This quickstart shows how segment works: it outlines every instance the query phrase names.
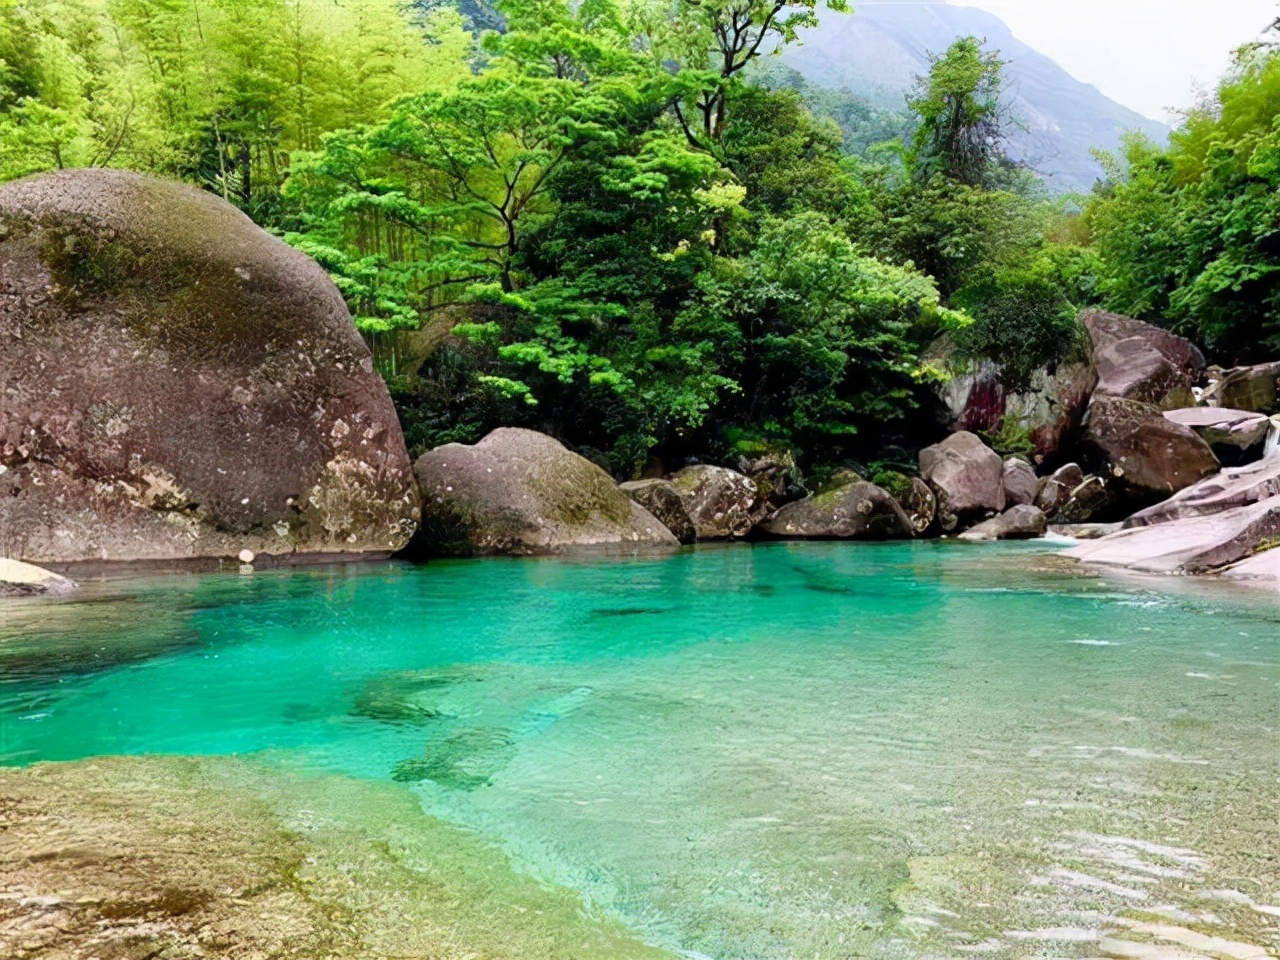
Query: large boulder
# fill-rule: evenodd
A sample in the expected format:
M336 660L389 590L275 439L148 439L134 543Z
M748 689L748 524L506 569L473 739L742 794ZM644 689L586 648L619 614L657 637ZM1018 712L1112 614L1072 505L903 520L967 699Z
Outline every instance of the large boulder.
M1038 491L1039 481L1032 466L1024 460L1011 458L1004 461L1003 474L1003 484L1007 506L1030 504L1034 502Z
M670 481L655 478L621 483L620 489L667 527L682 545L696 542L697 532L685 508L684 503Z
M988 541L1012 539L1026 539L1044 537L1048 527L1047 516L1038 508L1029 504L1018 504L999 515L976 525L960 535L959 539L969 541Z
M671 482L696 530L698 540L717 540L741 538L748 535L767 510L767 503L761 503L755 483L745 476L730 469L708 465L692 465L672 475Z
M1097 540L1081 544L1065 551L1065 555L1089 564L1122 567L1145 572L1198 574L1212 571L1246 559L1276 543L1280 535L1280 499L1272 499L1212 514L1148 526L1125 529Z
M32 596L65 596L78 589L78 584L69 579L34 565L6 558L0 557L0 598Z
M1189 428L1205 441L1224 465L1235 466L1258 459L1262 455L1272 424L1271 420L1264 414L1221 407L1190 407L1164 411L1164 417Z
M1198 349L1188 341L1160 328L1113 313L1092 312L1083 314L1081 320L1091 339L1093 364L1098 376L1093 395L1132 399L1164 409L1189 406L1194 403L1193 387L1205 368L1205 359Z
M0 513L0 553L33 561L140 560L258 554L393 551L406 545L418 518L418 495L396 413L337 289L319 265L263 231L230 204L194 187L119 171L71 170L0 185Z
M916 535L924 535L933 525L937 516L937 498L928 484L919 477L912 477L908 488L895 496L908 518Z
M1215 397L1220 406L1269 414L1280 413L1280 360L1265 364L1236 368L1224 372L1217 386Z
M1218 471L1220 464L1207 443L1189 428L1164 417L1157 407L1131 399L1109 396L1094 396L1085 423L1085 442L1109 477L1109 486L1133 500L1149 502L1175 493Z
M1097 476L1089 475L1076 486L1067 491L1064 497L1050 513L1055 523L1080 524L1090 522L1109 513L1115 498L1105 480Z
M864 480L831 488L811 497L784 506L772 517L759 526L762 531L774 537L802 539L852 539L875 540L911 538L914 532L911 520L891 494L882 488Z
M1280 496L1280 456L1241 467L1227 468L1218 473L1182 490L1170 498L1134 514L1125 521L1125 527L1138 527L1213 514Z
M422 490L423 518L411 550L425 556L538 555L588 548L675 548L679 542L664 525L620 490L603 470L544 434L524 429L499 427L473 446L451 443L430 450L415 461L414 470Z
M988 447L975 434L959 430L940 443L924 449L919 453L920 475L936 493L939 524L949 533L967 521L1004 510L1005 496L1003 486L1004 463L1000 456Z

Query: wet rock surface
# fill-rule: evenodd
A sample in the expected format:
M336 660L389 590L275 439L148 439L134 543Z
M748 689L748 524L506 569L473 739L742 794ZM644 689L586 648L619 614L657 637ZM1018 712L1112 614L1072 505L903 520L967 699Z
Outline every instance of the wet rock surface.
M885 490L871 483L861 481L835 487L801 501L786 505L760 526L761 531L774 537L804 539L852 539L875 540L910 538L915 533L912 521L895 499Z
M544 434L517 428L499 428L474 445L448 444L424 453L413 466L422 491L423 520L411 549L420 556L532 555L586 548L629 550L675 548L679 542L663 524L619 489L603 470Z
M71 170L0 185L0 345L5 359L0 368L0 554L36 562L160 559L257 554L393 551L407 543L416 522L417 494L395 409L337 290L319 265L260 229L229 203L193 187L119 171Z

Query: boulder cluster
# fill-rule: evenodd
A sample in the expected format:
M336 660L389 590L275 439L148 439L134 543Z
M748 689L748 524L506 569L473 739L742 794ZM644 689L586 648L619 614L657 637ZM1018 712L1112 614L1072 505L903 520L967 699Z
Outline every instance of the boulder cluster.
M918 474L837 472L810 492L790 453L775 450L725 465L694 463L670 474L617 485L605 471L548 436L525 429L499 428L474 445L446 444L410 461L391 400L337 290L319 265L262 231L223 200L187 186L120 171L63 171L0 186L0 391L0 558L0 593L63 593L75 585L23 563L221 558L254 565L285 555L411 552L415 556L533 555L584 549L615 551L667 550L698 541L757 539L903 539L943 535L970 541L1039 537L1051 529L1094 539L1070 552L1081 560L1147 570L1280 577L1280 503L1280 362L1230 370L1210 369L1194 345L1166 331L1113 313L1086 313L1089 357L1037 374L1026 394L1008 394L987 367L954 379L943 392L955 415L952 433L919 453ZM1032 452L1026 457L1002 457L980 437L1011 417L1025 428Z

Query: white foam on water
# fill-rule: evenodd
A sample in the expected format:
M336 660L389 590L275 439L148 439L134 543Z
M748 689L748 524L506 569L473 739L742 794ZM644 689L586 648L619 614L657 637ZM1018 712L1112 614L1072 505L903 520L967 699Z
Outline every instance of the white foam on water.
M1117 642L1098 639L1078 639L1067 641L1072 644L1091 646L1118 646Z

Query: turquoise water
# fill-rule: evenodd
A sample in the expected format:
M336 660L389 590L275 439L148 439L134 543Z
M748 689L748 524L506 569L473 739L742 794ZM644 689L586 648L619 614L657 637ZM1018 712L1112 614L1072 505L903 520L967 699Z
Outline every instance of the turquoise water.
M1271 596L1165 582L1112 580L1068 574L1038 546L777 544L691 551L670 558L623 561L489 561L122 579L89 585L78 602L11 604L0 626L0 763L17 764L109 754L250 754L270 763L398 782L419 795L423 810L492 839L523 871L574 890L654 943L694 957L1266 956L1280 945L1280 604ZM1216 953L1195 936L1233 945Z

